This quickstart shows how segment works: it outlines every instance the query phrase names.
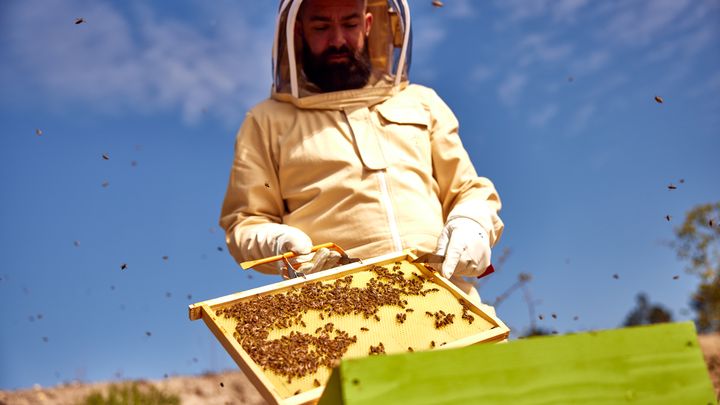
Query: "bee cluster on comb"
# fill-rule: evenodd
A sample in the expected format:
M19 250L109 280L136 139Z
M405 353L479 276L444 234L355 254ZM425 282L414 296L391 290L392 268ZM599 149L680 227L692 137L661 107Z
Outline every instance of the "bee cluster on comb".
M391 269L376 265L369 269L373 276L362 286L352 286L353 276L349 275L332 281L309 282L279 293L254 297L217 310L215 314L220 317L233 318L236 324L233 336L253 360L265 370L269 370L292 381L315 373L322 367L332 368L339 362L350 346L358 342L357 336L338 328L331 322L308 332L296 329L307 327L309 311L313 311L323 321L348 315L358 315L367 320L381 321L378 313L381 307L396 307L404 310L396 315L396 322L403 323L414 310L408 307L407 297L416 296L422 297L441 290L434 287L426 288L427 278L414 272L407 276L401 270L401 262L395 262ZM376 346L368 348L370 354L385 354L385 348L381 342ZM271 338L271 332L290 330L278 338ZM453 313L444 317L452 322ZM370 331L364 325L360 331Z

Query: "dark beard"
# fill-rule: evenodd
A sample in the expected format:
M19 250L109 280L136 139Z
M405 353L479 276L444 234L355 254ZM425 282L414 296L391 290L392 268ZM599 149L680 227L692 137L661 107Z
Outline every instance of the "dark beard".
M364 46L360 52L352 52L346 44L340 48L332 47L328 48L322 54L315 56L310 50L307 44L303 44L302 58L303 64L303 70L307 78L324 92L328 92L361 88L367 84L371 73L371 65L368 47ZM344 63L328 63L329 56L337 54L347 55L349 60Z

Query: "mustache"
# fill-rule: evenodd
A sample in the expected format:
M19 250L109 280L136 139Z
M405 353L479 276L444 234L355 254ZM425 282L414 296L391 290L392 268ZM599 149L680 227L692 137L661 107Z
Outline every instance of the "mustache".
M353 53L347 45L344 45L340 47L330 47L324 51L321 55L321 57L326 58L330 56L341 55L345 55L349 56L354 57L356 56L354 52Z

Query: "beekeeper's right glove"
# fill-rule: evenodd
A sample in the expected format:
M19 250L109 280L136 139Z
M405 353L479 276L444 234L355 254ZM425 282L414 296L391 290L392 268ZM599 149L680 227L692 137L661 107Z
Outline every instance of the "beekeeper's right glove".
M255 230L255 238L262 258L279 255L289 252L294 252L297 256L288 260L297 268L297 273L308 274L334 267L340 259L340 253L321 249L315 253L311 253L313 244L309 236L299 229L285 224L259 224ZM279 274L292 278L296 276L296 271L288 269L284 260L275 262L275 266Z

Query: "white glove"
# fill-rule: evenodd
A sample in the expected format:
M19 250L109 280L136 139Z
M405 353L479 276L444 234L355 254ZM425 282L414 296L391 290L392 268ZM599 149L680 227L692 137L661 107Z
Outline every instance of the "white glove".
M311 239L304 232L297 228L288 225L278 224L277 233L274 242L275 250L274 255L280 255L291 251L299 255L289 259L292 265L302 264L294 270L288 269L284 261L277 261L278 271L283 275L292 278L302 274L306 275L311 273L328 269L336 266L341 257L340 253L326 248L322 248L318 250L313 254L311 250L313 246Z
M277 226L274 230L274 243L271 244L274 246L274 251L272 255L280 255L291 251L299 255L309 254L313 245L309 236L299 229L294 227L282 224L277 224Z
M454 274L461 276L478 276L483 274L491 263L491 250L487 233L479 223L467 217L457 217L448 221L444 227L438 239L436 254L445 256L441 270L444 277L448 279Z
M301 274L305 275L324 270L336 267L341 257L339 252L323 247L317 250L310 260L301 264L299 268L295 270L296 276ZM299 263L304 260L298 259ZM304 257L310 256L308 254Z

